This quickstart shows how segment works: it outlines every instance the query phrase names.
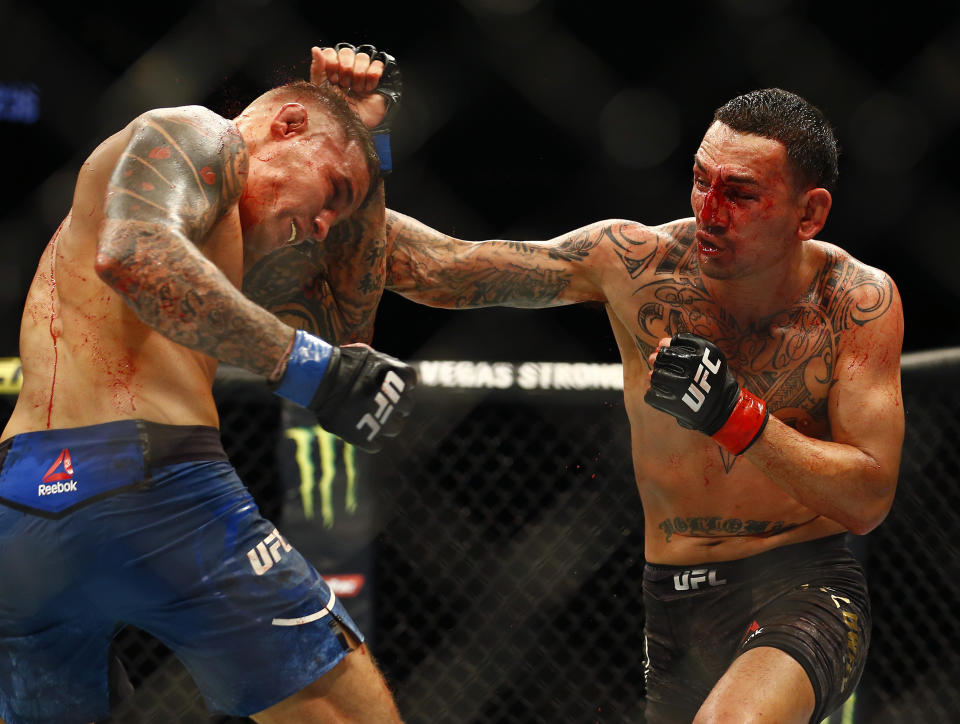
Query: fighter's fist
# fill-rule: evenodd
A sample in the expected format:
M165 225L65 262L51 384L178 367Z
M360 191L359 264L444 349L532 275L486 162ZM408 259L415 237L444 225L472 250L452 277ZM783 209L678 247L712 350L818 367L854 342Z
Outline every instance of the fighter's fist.
M723 354L716 345L696 335L682 332L672 338L669 345L659 348L654 361L650 388L644 397L646 403L675 417L681 426L703 432L734 454L741 454L758 438L767 422L768 414L764 401L741 388L731 371Z
M369 44L357 46L347 43L339 43L334 47L313 47L310 74L310 81L319 84L325 81L340 88L367 127L377 132L386 132L398 110L402 91L402 78L395 58Z
M412 409L416 375L414 368L394 358L364 345L347 345L335 349L326 373L309 406L315 413L320 425L356 446L371 452L379 452L384 437L394 437L399 433Z
M314 411L321 426L357 447L374 453L381 449L383 438L397 436L412 408L416 376L414 368L388 355L379 352L366 345L350 345L336 347L302 330L297 330L282 377L275 383L273 392Z

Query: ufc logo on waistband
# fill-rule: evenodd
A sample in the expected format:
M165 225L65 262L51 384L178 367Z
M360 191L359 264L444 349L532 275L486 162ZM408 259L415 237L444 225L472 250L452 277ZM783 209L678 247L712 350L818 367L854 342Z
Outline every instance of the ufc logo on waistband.
M716 569L695 569L674 575L674 587L676 591L697 590L701 584L706 583L710 586L718 586L726 584L726 579L718 579Z
M388 419L405 388L404 380L392 369L386 375L379 391L374 398L377 409L372 413L366 413L356 425L356 429L362 431L365 427L369 429L369 433L366 439L371 442Z
M708 380L709 374L715 374L719 371L721 364L719 359L713 363L709 358L710 349L706 348L703 353L702 361L698 368L693 382L689 385L688 390L683 396L682 400L692 411L698 412L711 388Z

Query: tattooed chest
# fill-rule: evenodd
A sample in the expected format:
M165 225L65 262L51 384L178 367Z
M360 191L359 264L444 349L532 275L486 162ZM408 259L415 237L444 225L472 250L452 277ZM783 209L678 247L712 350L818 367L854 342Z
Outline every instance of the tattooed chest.
M692 332L717 344L724 353L742 385L765 400L769 409L783 421L813 436L824 436L827 432L827 400L834 375L837 335L834 325L822 306L812 301L799 302L764 320L763 324L744 328L728 316L701 289L661 283L633 297L629 312L634 340L639 353L645 358L654 351L659 340L682 331Z

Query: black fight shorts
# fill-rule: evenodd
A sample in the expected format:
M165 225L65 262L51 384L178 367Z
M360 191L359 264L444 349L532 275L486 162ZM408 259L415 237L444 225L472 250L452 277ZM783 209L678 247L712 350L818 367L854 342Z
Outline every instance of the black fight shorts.
M871 624L869 598L863 570L847 546L845 534L775 549L747 559L681 567L646 564L644 571L646 712L648 724L691 722L704 700L735 658L751 648L766 646L783 650L801 664L812 683L817 703L810 722L817 724L844 703L856 686L862 673L869 644Z

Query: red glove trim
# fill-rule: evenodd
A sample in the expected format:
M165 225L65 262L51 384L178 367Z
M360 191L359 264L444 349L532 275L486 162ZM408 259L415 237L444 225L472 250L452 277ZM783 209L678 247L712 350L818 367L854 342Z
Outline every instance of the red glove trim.
M738 400L732 412L720 430L713 434L712 438L731 453L739 455L746 451L760 435L765 427L768 417L766 402L741 387Z

